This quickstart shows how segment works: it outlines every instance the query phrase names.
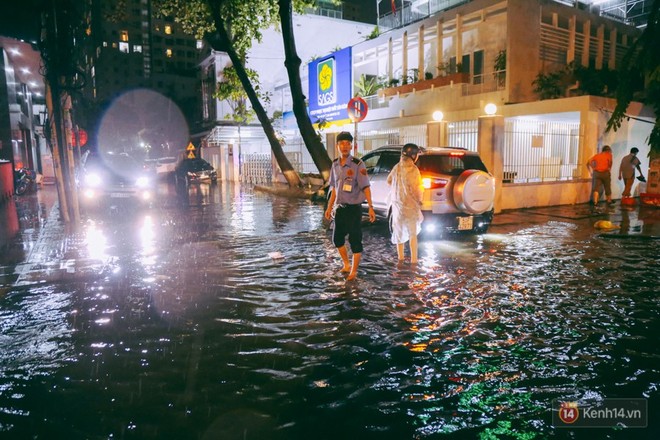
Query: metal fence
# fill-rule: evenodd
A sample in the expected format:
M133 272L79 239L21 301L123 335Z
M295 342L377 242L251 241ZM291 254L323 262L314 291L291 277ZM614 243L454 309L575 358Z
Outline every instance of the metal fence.
M507 119L505 123L505 131L503 153L503 183L526 183L573 180L581 178L580 155L581 135L580 122L556 122Z
M241 169L240 180L243 182L255 184L265 184L271 182L273 173L271 157L271 153L250 153L241 155Z
M448 129L447 133L449 146L465 148L470 151L478 151L478 121L476 120L469 120L449 122L447 127Z

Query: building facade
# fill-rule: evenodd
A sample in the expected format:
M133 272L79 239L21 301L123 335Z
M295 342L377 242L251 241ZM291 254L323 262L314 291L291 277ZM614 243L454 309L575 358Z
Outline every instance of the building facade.
M641 105L632 105L628 112L634 117L615 133L605 133L605 125L615 105L614 99L590 96L584 85L567 73L577 66L591 72L616 71L626 51L641 31L624 23L554 1L532 0L476 0L455 6L353 46L353 81L364 77L382 84L377 94L365 97L370 109L367 118L359 124L360 152L366 152L385 144L413 142L423 145L454 145L477 151L491 160L490 167L499 183L497 210L587 202L591 186L585 161L605 144L613 145L616 174L619 161L633 145L639 148L644 159L649 149L645 142L656 116ZM539 75L558 75L561 93L552 99L540 100ZM498 109L485 126L484 106L488 103L496 104ZM443 122L433 122L433 112L443 112ZM613 182L614 196L620 196L622 187ZM495 131L488 136L480 130L486 126Z
M28 43L8 37L0 37L0 104L0 160L11 162L12 167L24 166L47 176L52 176L52 161L46 147L43 132L43 120L45 116L44 83L40 73L40 53Z

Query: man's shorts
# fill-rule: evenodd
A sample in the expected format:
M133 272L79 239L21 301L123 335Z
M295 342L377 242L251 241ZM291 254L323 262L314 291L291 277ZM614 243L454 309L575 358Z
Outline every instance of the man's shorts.
M363 249L362 242L362 231L361 227L362 213L361 205L340 205L337 209L335 213L333 237L333 243L338 248L345 245L346 235L348 236L350 246L353 253L361 253Z
M592 188L592 192L596 192L600 190L601 185L603 185L606 196L611 196L611 175L610 171L601 172L599 171L593 171Z

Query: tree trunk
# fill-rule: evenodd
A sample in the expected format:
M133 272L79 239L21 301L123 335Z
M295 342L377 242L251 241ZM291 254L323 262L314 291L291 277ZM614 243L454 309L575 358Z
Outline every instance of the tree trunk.
M305 99L300 78L300 69L301 61L297 54L294 35L292 15L292 0L278 0L280 16L285 53L285 66L287 70L292 97L293 109L300 132L304 142L317 168L326 182L329 180L331 167L332 163L326 149L314 129L308 115L305 103Z
M285 154L268 117L250 81L242 61L238 55L232 43L226 27L226 23L220 15L216 2L210 2L209 4L213 17L219 42L223 46L221 50L225 51L228 55L236 71L238 77L246 93L267 137L276 160L286 180L290 187L301 187L302 183L298 174L293 168Z

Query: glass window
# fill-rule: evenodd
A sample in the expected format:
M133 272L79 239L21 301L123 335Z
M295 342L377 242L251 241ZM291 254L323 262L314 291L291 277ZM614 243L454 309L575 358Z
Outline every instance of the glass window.
M399 162L400 158L400 153L396 152L386 152L381 155L381 158L378 164L378 173L381 174L385 173L389 174L393 167Z
M140 45L134 45L133 48L133 52L143 53L142 52L142 46Z
M172 54L172 49L168 48L167 50L166 48L166 56L169 58L171 58L173 53Z
M196 49L202 49L203 47L203 41L201 40L196 40Z
M119 48L120 52L127 53L129 53L129 43L125 42L120 42L119 44Z
M363 159L364 163L368 173L373 174L376 168L376 166L380 157L380 153L376 153L368 156Z
M128 42L129 41L129 37L128 32L127 30L121 30L120 33L120 40L124 42Z
M170 25L165 25L164 30L165 34L171 35L172 33L172 26Z

